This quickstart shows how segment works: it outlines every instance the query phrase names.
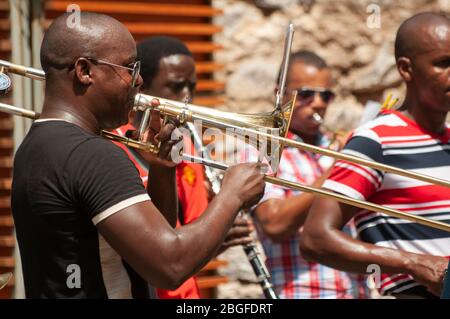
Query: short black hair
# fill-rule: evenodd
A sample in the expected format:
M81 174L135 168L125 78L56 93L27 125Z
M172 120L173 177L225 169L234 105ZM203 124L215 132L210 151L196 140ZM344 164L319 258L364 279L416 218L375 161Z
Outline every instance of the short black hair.
M180 54L182 55L193 56L191 52L183 42L176 38L165 36L157 36L144 39L144 40L138 43L137 48L137 57L141 62L141 68L140 73L144 82L143 86L146 87L150 86L159 69L159 64L161 59L168 56Z
M319 70L323 69L328 68L328 66L325 60L315 53L311 51L305 50L300 50L290 54L289 64L288 71L289 72L291 67L293 63L300 62L301 62L307 65L313 66L319 69ZM279 80L281 73L281 65L278 74L277 81Z
M307 50L301 50L291 54L290 58L290 62L302 62L308 65L314 66L318 68L319 69L323 69L328 67L326 61L315 53Z

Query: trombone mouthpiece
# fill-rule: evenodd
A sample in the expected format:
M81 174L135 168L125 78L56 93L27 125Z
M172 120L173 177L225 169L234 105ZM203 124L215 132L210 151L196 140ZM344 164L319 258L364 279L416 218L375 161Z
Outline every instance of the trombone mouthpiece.
M136 95L134 99L133 111L146 111L148 108L149 110L149 104L151 100L146 96L139 93Z
M323 119L318 113L314 113L312 116L315 121L320 124L323 124Z
M140 94L139 93L135 95L133 107L133 111L137 112L138 111L139 111Z

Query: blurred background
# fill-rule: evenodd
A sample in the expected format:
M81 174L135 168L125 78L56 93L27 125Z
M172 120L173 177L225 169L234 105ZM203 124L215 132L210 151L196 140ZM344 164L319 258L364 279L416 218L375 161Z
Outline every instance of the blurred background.
M401 100L404 90L395 66L393 41L399 24L413 14L423 11L439 11L450 12L450 0L412 0L408 1L378 0L222 0L116 1L112 0L84 1L0 0L0 58L19 64L39 68L39 49L43 34L53 18L67 11L80 10L104 13L115 17L126 25L137 41L149 36L170 35L182 39L194 54L197 66L198 82L195 104L237 112L253 113L271 110L274 104L274 87L283 49L284 34L289 21L295 25L293 50L308 49L321 55L333 69L337 98L330 107L325 120L326 126L334 130L355 128L368 102L382 102L389 92ZM24 298L20 268L10 208L10 197L13 154L31 124L27 119L0 114L0 273L13 272L16 276L0 294L0 298ZM261 290L241 248L237 247L229 250L210 263L201 273L199 283L204 298L257 298L261 296ZM43 97L43 83L13 75L13 89L0 101L18 106L40 111Z

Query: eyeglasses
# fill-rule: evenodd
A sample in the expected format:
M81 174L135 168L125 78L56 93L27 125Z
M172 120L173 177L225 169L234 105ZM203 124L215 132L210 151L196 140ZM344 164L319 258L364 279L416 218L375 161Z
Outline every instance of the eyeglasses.
M312 102L316 94L318 93L324 103L330 103L335 97L335 93L332 91L328 89L323 88L319 88L301 87L303 88L296 89L297 93L297 99L303 103L308 103Z
M103 64L112 66L126 69L130 72L131 78L131 86L134 87L136 83L140 73L141 62L139 61L132 63L128 66L125 66L112 63L103 60L91 58L86 57L86 59L95 63L99 64Z

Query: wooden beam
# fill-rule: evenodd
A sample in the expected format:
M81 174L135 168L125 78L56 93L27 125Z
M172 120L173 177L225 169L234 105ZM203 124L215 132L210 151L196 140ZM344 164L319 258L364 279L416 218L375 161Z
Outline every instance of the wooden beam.
M190 42L186 41L188 42L185 42L186 45L192 53L212 53L222 49L224 48L220 45L216 44L212 42L202 42L198 41Z
M213 270L218 269L216 268L226 266L228 265L228 261L224 260L213 259L213 260L209 262L206 266L202 268L202 271L206 271Z
M124 22L125 25L131 33L140 35L144 34L145 35L198 35L211 36L221 31L222 28L211 24L195 23L160 23L138 22Z
M196 96L194 99L194 104L202 106L206 106L213 107L218 105L222 105L225 103L226 99L226 98L222 96L218 96L214 95L215 96Z
M211 80L199 80L197 83L196 91L207 91L222 90L225 88L225 84L222 82Z
M14 142L12 138L6 137L2 137L4 138L0 138L0 148L8 149L12 149L14 146Z
M12 188L12 178L1 178L0 181L0 189L7 190L11 190ZM10 207L9 198L8 196L8 202L6 207Z
M14 247L14 245L15 241L14 236L0 236L0 247L6 247L10 248Z
M0 157L0 169L5 169L3 168L12 169L13 165L13 158L10 156L4 156Z
M14 268L15 262L13 257L0 257L0 267L9 268Z
M201 289L217 287L220 284L226 283L228 282L228 278L223 276L211 276L205 277L207 276L203 277L196 277L197 283L199 288Z
M12 217L10 216L0 216L0 227L12 227L14 226L14 222Z
M126 1L122 2L113 2L109 1L104 3L88 1L76 1L76 4L79 5L81 10L109 14L129 14L151 16L167 16L200 17L213 17L221 14L221 10L210 6L202 5L176 4L143 3L141 2L130 2ZM74 1L45 1L45 10L50 11L55 11L66 12L68 6L74 3Z
M1 1L0 4L0 11L8 11L8 13L10 9L9 5L9 1Z
M5 131L12 130L13 128L13 121L11 117L6 117L8 118L0 118L0 129L1 131Z
M199 73L211 73L213 72L222 70L224 66L221 64L209 61L204 61L206 62L197 62L196 65L196 72Z
M186 35L207 36L211 36L221 31L222 28L211 24L199 23L161 23L139 22L124 22L123 24L127 27L130 32L135 35L143 35L147 36L158 35ZM44 23L45 30L48 28L52 21L47 19ZM0 20L0 30L2 30L2 20Z

